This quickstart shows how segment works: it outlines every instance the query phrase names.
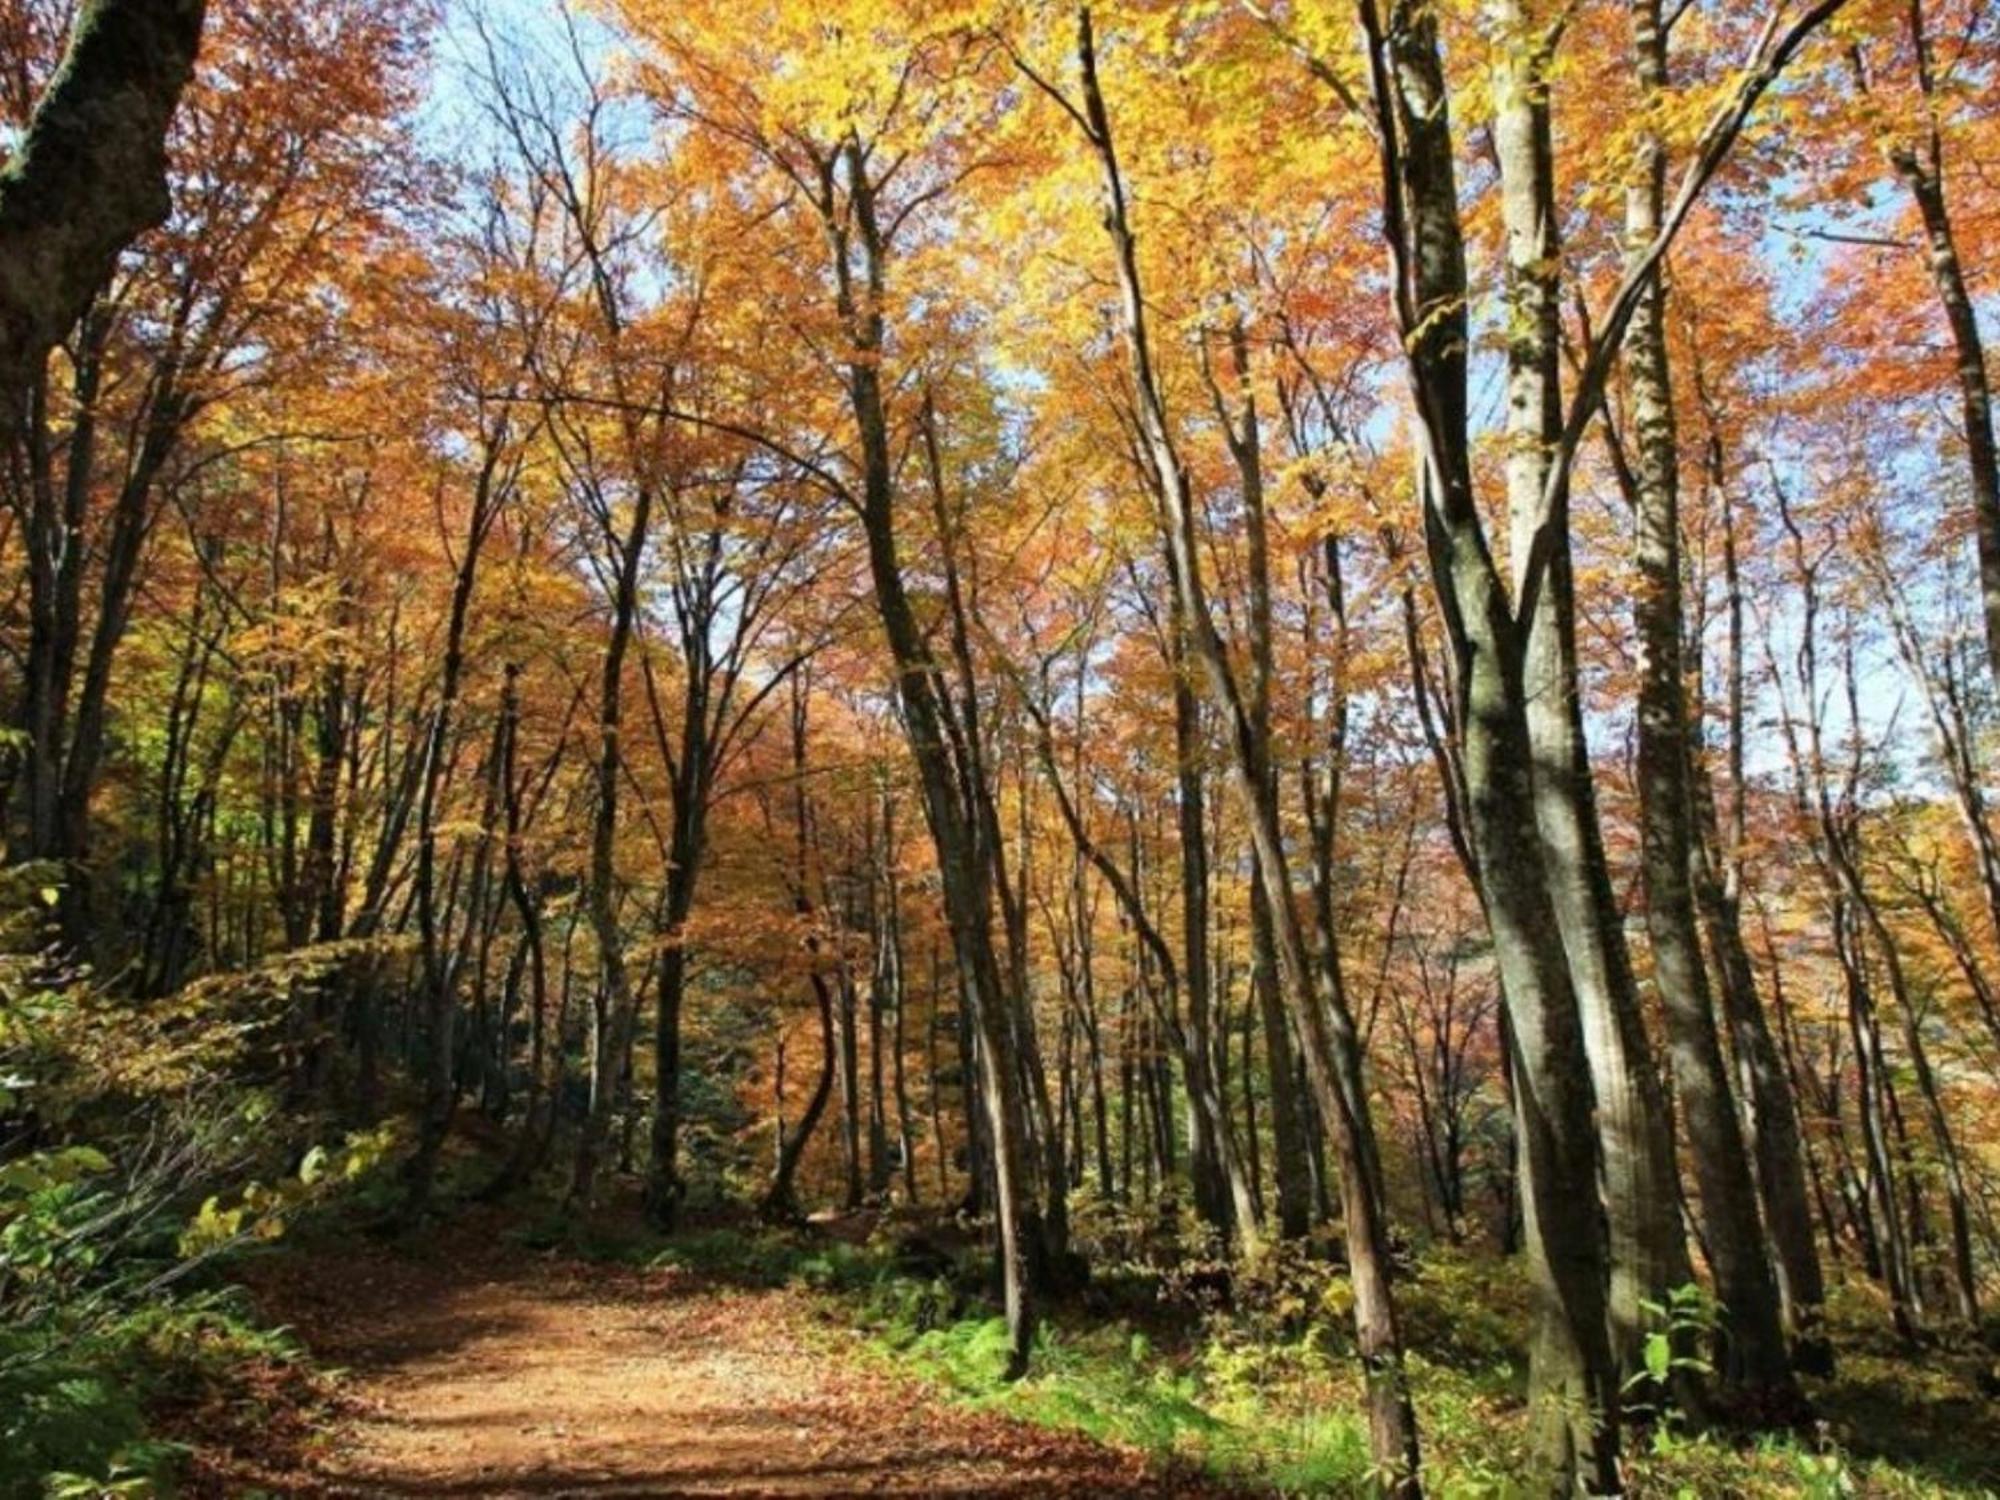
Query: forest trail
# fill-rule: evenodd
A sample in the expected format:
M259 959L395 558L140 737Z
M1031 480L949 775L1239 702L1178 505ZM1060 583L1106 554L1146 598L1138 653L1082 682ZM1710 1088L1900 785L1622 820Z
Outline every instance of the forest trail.
M783 1288L740 1288L682 1268L644 1269L594 1263L508 1244L501 1221L482 1215L408 1246L355 1245L333 1256L286 1255L268 1263L252 1286L266 1312L287 1322L321 1362L344 1368L342 1417L296 1473L221 1473L219 1489L323 1496L1151 1496L1210 1492L1149 1471L1142 1459L1088 1441L957 1407L839 1347L850 1335L815 1318L807 1294Z

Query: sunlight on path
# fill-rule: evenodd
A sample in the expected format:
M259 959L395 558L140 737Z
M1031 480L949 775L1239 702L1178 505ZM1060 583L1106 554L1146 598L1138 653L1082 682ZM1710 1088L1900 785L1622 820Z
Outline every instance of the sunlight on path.
M413 1253L373 1251L314 1266L282 1295L286 1311L321 1358L349 1368L359 1411L318 1462L320 1494L354 1496L1034 1496L1179 1494L1129 1454L941 1404L909 1384L838 1354L839 1332L816 1327L801 1293L723 1287L684 1272L600 1267L502 1247L493 1236L460 1235Z

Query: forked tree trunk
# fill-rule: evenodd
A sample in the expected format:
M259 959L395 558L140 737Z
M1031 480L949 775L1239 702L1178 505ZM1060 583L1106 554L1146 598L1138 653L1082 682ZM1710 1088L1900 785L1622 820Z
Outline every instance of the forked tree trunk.
M445 951L444 913L440 910L437 886L438 801L445 777L464 671L465 641L481 552L504 505L509 485L503 476L503 449L506 431L504 416L499 426L482 434L486 442L450 597L438 697L425 740L417 810L418 828L416 895L429 1048L418 1143L409 1165L406 1211L415 1215L426 1207L438 1156L456 1106L454 1079L457 960Z
M783 1123L782 1085L780 1081L778 1143L772 1181L760 1204L759 1215L774 1222L792 1222L802 1217L795 1186L797 1167L823 1115L833 1089L837 1055L833 992L818 962L820 941L810 924L816 919L811 885L812 857L811 815L806 770L808 706L806 689L795 677L791 692L791 745L794 788L794 845L797 867L792 893L795 912L808 923L806 945L813 964L808 977L816 1004L821 1057L808 1102L796 1126L787 1132Z
M611 627L601 668L597 752L595 771L596 806L583 902L597 948L601 987L597 995L589 1105L579 1129L567 1198L573 1206L588 1206L595 1190L601 1150L610 1121L618 1073L631 1047L637 1009L619 922L615 850L618 831L624 664L633 632L638 600L638 578L652 502L651 487L642 486L620 552L613 593Z
M978 1040L979 1089L986 1115L1008 1345L1007 1376L1019 1377L1026 1369L1035 1325L1027 1261L1033 1196L1013 1004L993 940L995 852L981 847L981 825L953 747L964 738L904 579L895 495L896 469L879 358L884 346L888 249L876 213L870 158L851 135L834 157L821 162L818 205L836 285L836 309L857 353L844 375L860 456L860 509L870 575L888 648L895 665L897 695L938 859L945 912ZM846 212L836 202L844 190Z
M1560 266L1548 76L1555 37L1512 0L1493 6L1502 28L1494 131L1507 242L1508 357L1507 482L1516 598L1523 599L1538 537L1547 560L1541 584L1523 604L1523 693L1544 870L1581 1017L1595 1099L1609 1259L1609 1334L1622 1381L1643 1370L1648 1303L1663 1303L1669 1290L1690 1281L1666 1103L1638 1007L1638 995L1603 848L1578 688L1568 486L1549 482L1565 418L1561 390Z
M1452 650L1468 834L1506 1001L1524 1226L1535 1312L1530 1368L1534 1439L1540 1468L1553 1490L1616 1491L1619 1388L1606 1321L1607 1258L1597 1199L1598 1155L1583 1021L1558 923L1537 825L1532 743L1527 719L1524 641L1490 550L1472 483L1467 381L1468 289L1450 115L1435 19L1425 10L1394 0L1385 23L1373 0L1363 0L1371 92L1383 138L1385 228L1395 276L1395 299L1423 447L1420 485L1432 577Z

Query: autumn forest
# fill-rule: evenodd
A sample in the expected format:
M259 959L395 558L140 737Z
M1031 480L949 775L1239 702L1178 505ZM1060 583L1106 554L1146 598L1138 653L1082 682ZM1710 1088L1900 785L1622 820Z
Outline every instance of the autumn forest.
M1973 1496L2000 1491L2000 458L1988 341L2000 328L2000 7L1962 0L0 0L0 1495L668 1495Z

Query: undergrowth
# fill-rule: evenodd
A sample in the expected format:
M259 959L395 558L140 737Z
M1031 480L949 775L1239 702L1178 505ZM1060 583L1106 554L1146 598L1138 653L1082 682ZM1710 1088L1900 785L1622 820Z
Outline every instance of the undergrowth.
M300 996L340 965L341 952L302 952L263 969L199 983L168 1000L138 1003L107 995L86 972L64 966L44 938L55 895L31 867L0 871L0 1497L145 1496L169 1492L184 1449L152 1435L152 1414L163 1403L191 1404L253 1365L287 1364L299 1356L287 1338L256 1326L240 1293L223 1284L221 1267L374 1180L392 1145L388 1131L341 1135L326 1122L281 1107L286 1022Z
M780 1249L734 1233L669 1252L691 1264L741 1265L823 1290L831 1316L862 1331L873 1355L966 1405L1135 1449L1162 1463L1194 1468L1248 1489L1298 1497L1367 1495L1373 1478L1344 1272L1328 1261L1285 1251L1228 1278L1224 1295L1203 1246L1097 1261L1104 1269L1090 1293L1054 1308L1041 1326L1028 1378L1005 1382L1006 1329L987 1298L979 1258L962 1259L949 1275L908 1275L893 1239L808 1252L793 1243ZM2000 1495L2000 1457L1992 1412L1981 1412L1969 1367L1940 1354L1922 1371L1889 1362L1868 1332L1880 1310L1858 1309L1842 1333L1847 1355L1840 1380L1815 1391L1822 1418L1811 1431L1741 1435L1697 1432L1672 1412L1636 1440L1628 1471L1633 1495L1681 1500L1866 1497L1917 1500ZM1526 1288L1512 1263L1439 1247L1407 1267L1401 1294L1430 1495L1492 1500L1531 1495L1525 1391ZM1911 1433L1898 1412L1938 1414Z
M917 1220L886 1221L864 1242L744 1224L701 1225L664 1239L635 1221L578 1221L549 1209L514 1231L523 1243L751 1287L795 1286L813 1293L832 1324L858 1331L871 1357L965 1405L1136 1450L1162 1465L1195 1469L1250 1491L1305 1498L1368 1495L1373 1480L1346 1276L1325 1248L1276 1251L1252 1267L1231 1267L1199 1236L1095 1231L1090 1289L1047 1310L1026 1379L1006 1382L1007 1331L993 1303L990 1260L977 1237L946 1251ZM1923 1500L2000 1495L2000 1426L1980 1402L1973 1377L1979 1351L1930 1350L1920 1368L1883 1340L1884 1311L1857 1289L1833 1306L1842 1375L1812 1392L1821 1420L1809 1431L1754 1435L1698 1432L1672 1411L1630 1445L1630 1493L1665 1500L1836 1500L1840 1497ZM1507 1500L1532 1495L1526 1398L1527 1289L1516 1262L1438 1245L1405 1267L1399 1297L1423 1442L1427 1494L1458 1500Z

